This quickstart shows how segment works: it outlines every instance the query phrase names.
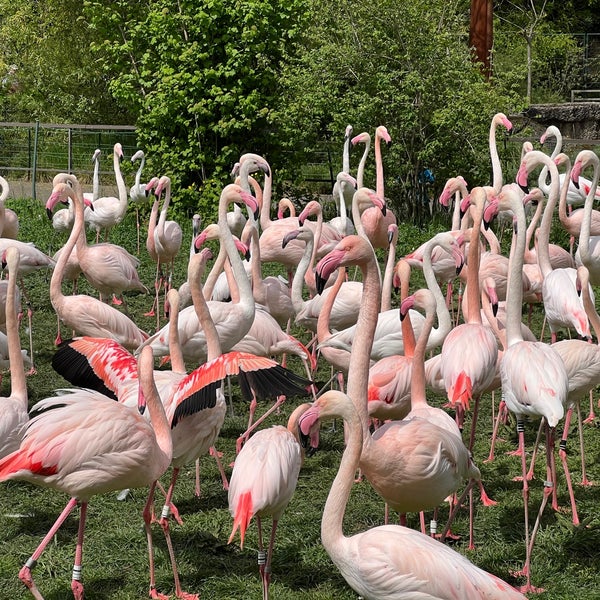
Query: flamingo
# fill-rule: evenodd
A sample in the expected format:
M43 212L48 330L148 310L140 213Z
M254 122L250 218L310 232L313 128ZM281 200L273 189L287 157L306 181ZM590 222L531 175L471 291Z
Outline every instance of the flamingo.
M298 421L301 414L309 408L311 404L305 403L298 406L289 417L287 427L277 425L256 432L246 443L236 457L230 479L228 494L229 511L234 519L233 528L227 543L232 543L238 528L240 532L240 547L243 548L246 530L252 517L256 517L258 532L258 560L263 590L263 600L268 600L271 575L271 564L277 526L280 519L295 491L304 453L299 441ZM267 552L263 550L262 519L272 517L272 527Z
M12 209L5 208L4 204L10 193L10 188L8 182L5 178L0 177L0 236L3 238L15 239L18 237L19 225L19 220L17 215Z
M463 470L454 468L456 464L468 465L468 452L460 439L434 424L419 418L400 421L389 421L371 435L369 431L369 420L367 412L368 374L373 336L376 326L375 318L379 309L380 287L378 270L374 252L368 240L360 236L348 236L317 264L317 281L323 283L337 267L355 264L360 267L363 275L363 293L360 313L349 363L347 392L359 413L363 431L363 448L360 459L360 467L374 488L385 500L388 505L401 514L435 507L456 490L463 477Z
M118 197L110 196L101 197L94 201L93 211L91 208L86 208L84 215L85 221L91 229L96 229L96 242L99 242L100 231L104 229L105 233L105 240L107 239L109 230L122 221L127 211L128 199L128 192L120 168L120 162L123 157L123 151L120 143L115 143L113 151L113 163L118 192Z
M25 425L28 420L28 397L24 366L24 361L20 346L20 340L18 328L18 311L16 277L20 258L18 251L13 247L9 247L5 252L3 259L7 263L10 276L8 281L5 310L6 318L6 335L8 343L8 356L10 364L11 384L11 392L9 396L1 400L2 408L0 412L0 458L4 457L17 449L21 441Z
M148 336L127 316L116 309L94 298L83 294L66 296L62 293L61 284L64 270L71 251L75 245L84 225L82 199L73 193L73 188L63 181L54 186L53 191L46 204L47 211L51 211L58 202L66 203L68 198L75 199L75 223L53 272L50 284L50 299L54 309L64 325L84 335L113 338L128 348L137 348ZM64 174L64 180L77 181L73 175ZM60 343L60 336L55 342Z
M332 190L332 197L337 206L341 224L342 222L342 217L346 215L347 210L351 206L354 190L351 185L341 179L338 174ZM352 142L353 125L347 125L345 129L342 159L342 173L350 174L350 146ZM343 235L351 234L353 232L348 232L341 229Z
M120 246L110 243L104 243L88 245L83 228L79 234L76 244L76 258L70 257L70 261L75 260L86 279L100 294L100 298L113 296L113 304L124 304L123 291L137 291L148 293L148 289L141 281L137 271L140 261ZM66 190L69 200L69 206L73 205L76 196L82 197L81 187L77 179L72 190ZM61 179L60 175L55 178L54 182L58 183ZM53 212L48 212L50 217Z
M494 377L498 351L496 339L490 328L482 324L480 309L479 267L480 259L479 233L482 221L486 192L481 186L471 190L470 201L475 206L475 212L467 261L467 278L468 314L465 322L452 329L444 339L441 350L441 369L447 395L450 405L456 407L457 421L462 428L464 411L469 409L470 400L475 399L475 403L469 448L473 447L479 399L482 393L490 384Z
M219 226L221 239L230 261L240 293L240 301L236 303L226 303L213 301L209 304L213 320L218 330L222 351L227 352L248 333L254 317L255 304L250 283L238 254L233 237L226 223L227 205L233 201L243 201L254 211L258 206L254 197L236 184L230 184L222 190L219 205ZM179 335L185 360L206 360L206 339L194 311L189 308L181 312L179 323ZM147 340L144 345L151 345L156 356L164 356L168 351L168 327L164 327Z
M530 580L530 570L531 554L536 535L539 518L556 483L555 471L553 467L553 447L554 429L564 415L564 408L568 395L569 382L564 363L553 347L541 342L524 341L521 329L522 289L520 282L525 247L526 219L521 198L517 195L502 192L498 197L498 203L512 210L517 222L511 248L507 301L506 346L500 366L500 374L503 398L509 411L516 414L522 467L525 526L526 559L522 574L526 576L526 584L521 588L525 593L536 591ZM525 415L535 418L543 418L546 424L547 452L547 476L548 486L544 486L544 496L530 542L528 511L529 488L527 478L523 419ZM553 189L548 203L556 201L555 192L558 182L556 167L548 157ZM525 161L537 151L531 151L524 156Z
M396 224L396 218L392 211L388 211L384 214L375 207L370 207L363 211L360 217L365 233L375 248L388 248L387 229L390 224ZM374 146L376 166L376 186L375 191L378 197L385 201L383 166L381 155L381 142L382 140L389 144L392 140L385 126L377 126L375 134L375 141Z
M155 297L153 309L146 315L151 316L155 305L157 318L157 330L160 322L159 297L160 288L164 281L165 294L172 285L174 262L181 248L183 235L180 225L175 221L167 220L167 214L170 202L171 192L171 179L167 176L162 176L157 180L153 178L146 186L147 190L151 184L156 186L155 193L158 202L164 189L165 194L159 217L158 222L152 221L157 216L153 205L148 235L152 232L153 239L151 243L152 247L151 256L155 261L157 265L155 281ZM166 279L162 271L163 265L168 265Z
M576 275L576 270L572 268L553 269L550 262L548 245L554 209L559 196L566 194L569 176L560 190L557 166L552 159L542 152L538 151L531 151L524 156L517 174L517 182L523 190L527 190L527 181L529 173L541 164L547 165L551 176L550 192L543 215L539 233L537 253L539 266L543 276L542 289L542 297L545 312L551 333L551 341L555 342L557 338L557 330L562 328L575 329L579 335L588 338L590 337L589 321L575 287Z
M371 138L370 134L367 132L362 132L351 139L352 147L359 143L364 143L365 145L357 170L356 179L358 188L363 187L364 177L364 172L369 151L370 150Z
M92 496L128 487L143 487L153 484L170 465L172 450L171 436L165 413L152 378L152 353L147 349L140 357L138 369L140 384L138 407L142 410L147 404L152 424L135 409L116 402L99 393L86 390L73 390L40 401L32 409L20 447L0 461L0 481L21 480L68 494L71 498L61 514L19 573L19 577L35 598L42 597L32 577L32 571L44 550L75 507L80 504L80 520L71 587L76 600L84 600L84 588L81 578L83 541L88 502Z
M324 393L300 419L300 427L303 434L308 434L317 420L341 416L347 426L348 438L338 472L331 486L323 512L321 523L321 538L326 551L350 587L365 600L387 600L416 597L447 599L457 598L524 599L523 595L499 578L477 567L459 553L427 536L408 528L396 525L384 525L346 537L343 532L343 520L353 481L353 475L358 465L363 446L361 419L349 397L335 389Z
M130 187L129 194L129 200L135 205L136 215L137 248L137 252L139 255L140 243L140 229L139 206L146 203L148 196L148 191L146 188L146 184L141 183L141 175L145 165L145 154L143 150L137 150L132 156L130 160L134 164L138 159L140 162L138 169L136 170L135 181L134 185Z
M57 231L64 231L68 233L73 229L73 222L75 219L75 208L72 200L69 200L69 205L65 208L55 211L52 215L52 226ZM94 201L98 199L100 184L100 155L102 151L97 147L92 156L92 162L94 165L94 173L92 181L93 188L93 192L83 192L83 198L86 206L91 206ZM67 279L76 279L82 271L79 271L76 276L74 273L72 277L67 276ZM52 185L58 184L58 181L53 181ZM58 261L58 255L53 257Z
M600 161L598 157L594 152L588 151L582 151L577 155L571 175L571 181L581 182L581 172L589 166L593 167L593 176L590 188L587 194L583 210L584 214L583 216L579 238L579 244L576 257L580 264L587 266L590 281L596 285L600 282L600 261L598 258L598 236L593 236L591 223L593 220L594 211L592 209L595 198L593 191L597 186L600 175Z
M289 232L281 242L285 249L292 239L303 241L305 245L303 256L298 265L292 281L291 299L295 313L295 323L314 332L317 328L317 321L321 313L323 305L327 297L331 293L329 288L307 300L303 299L302 291L306 279L311 280L315 288L313 268L312 267L315 255L314 248L314 234L309 228L303 226ZM356 323L362 291L362 282L346 281L342 285L331 310L330 321L332 327L337 330L344 329Z

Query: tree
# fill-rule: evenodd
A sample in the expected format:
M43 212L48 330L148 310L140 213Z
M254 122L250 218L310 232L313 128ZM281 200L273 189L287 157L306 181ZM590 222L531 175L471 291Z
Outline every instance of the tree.
M494 112L520 110L520 98L510 91L510 83L495 77L489 84L484 81L479 68L472 63L468 41L468 11L464 2L450 2L442 0L378 0L371 3L349 0L334 3L323 0L313 0L311 13L316 16L302 39L298 59L291 62L285 74L287 106L286 118L291 131L303 131L303 140L315 143L320 139L337 136L341 147L345 126L350 122L356 131L374 131L377 125L386 124L393 141L384 158L387 173L386 192L402 220L420 219L424 209L419 180L424 169L429 168L440 188L448 177L463 174L471 185L483 185L490 181L490 161L487 141L490 122ZM374 182L372 172L364 181Z
M24 0L0 0L0 80L9 82L8 94L1 94L2 120L29 121L39 120L52 122L99 123L123 124L129 120L129 116L117 108L108 91L107 80L95 67L93 57L89 49L90 37L85 21L81 17L81 3L76 0L39 0L35 2Z
M281 97L279 82L283 54L298 34L304 14L303 0L284 1L258 0L204 0L200 2L160 0L133 3L123 0L98 1L91 0L85 3L85 13L89 18L95 33L102 41L92 44L106 74L111 77L110 88L116 99L136 116L140 146L145 149L153 168L172 177L179 204L196 211L202 191L205 212L215 211L218 190L227 180L229 172L242 152L250 151L276 158L279 147L274 126L274 116Z

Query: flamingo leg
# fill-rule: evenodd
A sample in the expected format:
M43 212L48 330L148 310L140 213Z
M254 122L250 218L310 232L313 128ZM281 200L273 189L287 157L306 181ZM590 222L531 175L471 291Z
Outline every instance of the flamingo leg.
M200 481L200 462L198 457L195 462L195 496L199 498L201 496Z
M236 443L236 451L238 454L244 442L247 440L250 435L258 426L284 403L286 399L284 395L278 397L274 404L258 419L250 426L247 429L242 435L240 435Z
M590 407L588 416L583 422L584 424L593 423L595 419L594 404L593 394L593 390L590 390L589 395L589 401Z
M215 458L220 474L222 481L223 488L226 492L229 488L229 483L226 475L224 469L221 459L223 453L218 451L213 445L209 450L209 454Z
M581 408L579 403L577 403L577 411L578 421L580 425L578 428L580 451L582 475L582 479L580 485L585 486L589 486L594 485L592 481L588 480L586 472L585 461L585 455L584 444L583 431L581 416ZM590 398L593 400L592 392L590 390Z
M271 578L271 565L276 531L279 520L273 519L272 523L272 527L269 544L267 552L266 561L264 569L262 578L263 592L263 600L268 600L269 596L269 586Z
M498 412L495 419L494 424L493 433L490 448L490 452L487 459L483 461L484 463L493 461L495 457L494 453L496 440L500 422L503 417L507 413L506 403L502 400L498 407Z
M75 600L84 600L84 588L81 582L83 546L83 543L88 502L82 502L80 509L80 517L75 557L72 576L71 586Z
M39 591L32 577L32 571L49 542L53 539L55 535L69 515L76 506L79 501L75 498L71 498L53 525L34 552L19 572L19 578L28 589L36 600L43 600L43 597Z
M165 500L159 522L164 534L169 554L173 575L175 587L175 594L177 598L181 598L185 600L199 600L199 595L186 592L182 590L176 560L175 554L170 534L169 517L172 504L172 497L174 488L179 472L179 468L174 468L171 481Z
M147 540L149 559L150 582L149 597L158 600L168 600L168 596L159 593L156 589L153 544L151 525L154 519L153 514L153 507L154 495L157 481L150 486L149 494L143 511L143 517Z
M570 473L567 462L567 438L573 411L572 405L567 411L565 418L564 430L559 445L559 455L563 468L570 498L572 513L572 520L574 525L579 525L580 523L577 510ZM556 494L555 485L552 498L552 507L555 511L559 509Z

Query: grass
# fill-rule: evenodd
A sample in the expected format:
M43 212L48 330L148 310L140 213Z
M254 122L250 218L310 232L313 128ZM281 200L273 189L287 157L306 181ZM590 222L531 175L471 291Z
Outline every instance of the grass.
M201 498L194 497L194 466L183 469L174 497L185 524L173 524L172 533L184 589L202 594L201 598L223 600L262 597L256 561L256 526L251 524L243 551L239 547L239 539L227 545L232 521L214 459L201 459ZM320 515L343 449L342 428L322 432L320 452L305 461L295 496L280 521L275 549L271 595L280 600L349 600L356 597L333 566L320 543ZM452 530L463 536L453 547L483 568L516 585L523 581L512 578L509 572L521 568L524 559L522 485L512 479L521 472L519 460L504 453L517 447L514 421L501 428L495 461L486 464L492 429L492 403L499 400L497 393L494 401L490 395L483 398L474 457L483 474L486 489L499 505L487 508L475 502L475 551L467 550L468 514L462 510ZM147 551L141 514L147 491L139 489L124 502L118 502L113 494L95 497L90 504L84 551L84 581L88 600L118 600L148 597ZM584 526L572 527L570 513L546 510L533 555L532 582L546 590L539 599L597 598L600 585L600 560L596 551L600 543L600 523L596 513L600 502L600 486L582 487L576 484L577 507ZM66 503L67 496L20 482L0 484L0 596L14 600L31 598L16 576ZM34 311L33 327L37 374L27 378L30 403L48 396L66 383L50 368L57 322L48 299L49 272L28 275L26 284ZM70 580L78 517L76 513L67 520L38 563L33 575L47 600L70 598ZM21 240L33 240L41 250L53 254L65 239L55 235L40 203L22 200L9 203L21 215ZM383 523L384 505L367 482L354 485L345 520L345 533L358 532ZM235 416L227 415L218 445L227 466L234 459L236 438L245 427L248 411L234 387ZM154 527L158 589L165 593L173 590L172 577L161 529ZM600 481L600 448L596 427L588 425L583 427L589 479ZM135 218L132 213L111 235L111 240L135 252ZM153 330L154 320L141 316L150 306L151 296L129 296L130 311L142 328ZM541 498L545 462L541 458L531 488L530 513L534 520ZM576 482L580 479L576 421L571 431L569 464ZM142 243L140 275L151 286L155 272ZM174 280L177 286L184 280L187 252L181 251ZM288 403L267 424L284 423L297 401ZM564 478L559 470L559 500L561 507L569 507ZM526 431L529 450L534 444L536 426L530 423ZM321 381L329 379L329 368L321 362L316 378ZM182 222L186 241L190 239L191 224ZM9 376L2 381L2 394L9 394ZM409 515L409 526L418 527L418 515ZM447 507L441 507L439 522L445 522ZM534 324L541 323L541 312L535 309ZM28 348L28 337L23 330L22 347ZM291 361L291 366L301 374L300 363ZM82 281L80 291L93 292ZM431 401L440 407L441 397ZM306 333L294 332L307 341Z

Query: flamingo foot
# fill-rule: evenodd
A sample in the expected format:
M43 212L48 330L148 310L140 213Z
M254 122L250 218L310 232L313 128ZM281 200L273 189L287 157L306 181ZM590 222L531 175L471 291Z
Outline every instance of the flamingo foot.
M453 534L451 530L448 530L448 531L445 536L444 541L446 540L455 541L459 541L461 538L461 536L457 534ZM439 534L436 534L434 537L439 540L441 540L442 533Z
M152 317L156 316L154 309L151 309L150 311L143 314L143 316Z
M72 580L71 585L72 590L74 597L75 600L84 600L84 588L83 584L79 581L75 580Z
M590 486L590 487L596 485L596 483L595 482L590 480L586 477L578 484L581 486L587 487Z
M481 491L481 501L483 505L487 507L492 506L494 506L498 504L498 502L491 499L483 489Z
M536 594L541 593L545 591L544 588L539 588L534 586L530 583L524 585L517 588L521 593L526 594Z
M176 597L185 600L199 600L200 597L199 594L195 594L187 592L180 590L180 591L176 593Z
M119 306L123 304L123 301L120 299L116 297L117 296L113 294L112 300L112 304L115 305Z
M26 376L29 376L37 374L37 370L36 368L32 366L29 370L28 372L27 370Z
M162 594L157 591L155 587L151 587L149 593L149 597L156 600L169 600L171 596L163 594Z
M588 417L583 420L584 425L585 424L589 424L594 422L595 418L595 414L593 411L589 413Z
M507 451L505 454L509 456L521 457L522 453L521 449L516 449L518 450L511 451Z
M57 335L54 341L55 346L59 346L62 342L63 341L61 335Z
M22 582L30 591L35 598L41 598L43 599L33 580L31 572L31 568L25 565L20 569L18 576Z

